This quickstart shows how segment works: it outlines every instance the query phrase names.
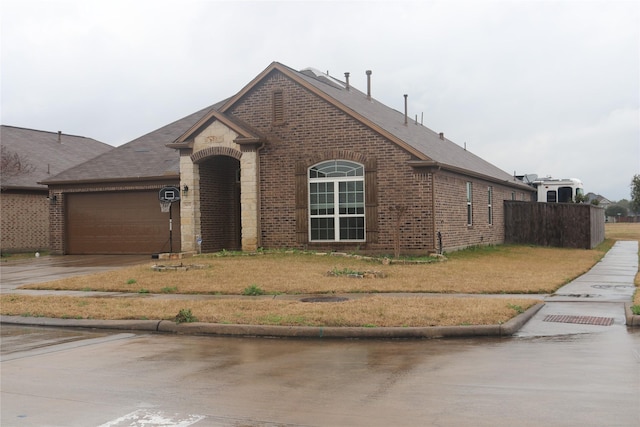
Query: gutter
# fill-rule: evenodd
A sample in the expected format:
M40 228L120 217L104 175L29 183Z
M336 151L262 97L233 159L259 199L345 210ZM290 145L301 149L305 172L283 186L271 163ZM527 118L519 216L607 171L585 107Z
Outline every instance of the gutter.
M107 183L130 182L134 181L137 182L143 182L179 179L181 175L172 172L171 174L161 175L162 176L142 177L137 176L129 177L112 178L102 179L71 180L57 181L44 181L41 183L48 186L55 185L75 185L84 184Z
M434 172L442 170L453 172L462 175L482 179L491 182L516 187L520 189L534 192L533 188L515 179L513 180L502 180L494 177L471 171L467 169L445 164L431 160L409 160L406 164L415 169L430 169Z

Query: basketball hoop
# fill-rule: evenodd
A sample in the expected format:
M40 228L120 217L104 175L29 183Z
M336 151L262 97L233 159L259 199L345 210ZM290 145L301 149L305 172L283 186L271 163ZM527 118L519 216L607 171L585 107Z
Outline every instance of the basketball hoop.
M170 253L173 253L172 224L172 218L171 203L180 201L180 190L178 187L170 186L166 186L161 188L159 192L159 198L161 210L162 213L169 213L169 235Z
M160 203L161 211L162 213L166 213L170 212L172 202L171 201L161 200Z

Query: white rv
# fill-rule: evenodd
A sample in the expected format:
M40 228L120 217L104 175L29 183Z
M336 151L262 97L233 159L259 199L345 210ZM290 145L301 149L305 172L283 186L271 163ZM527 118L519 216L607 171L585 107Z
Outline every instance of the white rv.
M571 203L576 201L576 196L584 194L583 184L580 180L575 178L563 179L555 179L550 177L537 179L531 183L537 190L537 202L562 203Z

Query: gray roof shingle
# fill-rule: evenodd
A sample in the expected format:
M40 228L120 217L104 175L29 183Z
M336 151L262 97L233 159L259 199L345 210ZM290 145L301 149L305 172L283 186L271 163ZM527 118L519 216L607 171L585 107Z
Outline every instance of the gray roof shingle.
M432 130L409 119L407 125L404 124L404 114L390 108L351 86L348 90L345 83L334 78L309 69L297 71L274 61L262 74L266 73L270 70L277 69L323 94L338 107L360 119L366 124L373 125L410 151L418 162L422 161L461 172L468 172L472 174L526 189L531 189L513 176L438 134ZM83 182L108 181L179 176L179 154L177 149L166 147L180 138L214 109L222 114L249 88L260 81L258 76L235 96L203 109L103 154L96 158L72 168L46 180L47 184L61 183L70 181Z
M405 115L379 102L374 97L368 98L366 94L350 86L348 90L345 83L326 75L319 76L315 73L306 71L298 72L291 70L313 86L337 101L348 109L368 120L406 144L425 157L416 160L430 160L439 165L457 170L463 170L528 189L531 189L513 176L451 141L445 138L441 138L440 134L416 122L409 117L405 126Z
M6 172L1 174L1 189L47 190L46 185L40 184L40 182L76 165L83 163L114 148L109 145L86 137L1 125L0 130L0 142L5 150L11 154L16 152L23 162L31 166L29 173L10 176Z
M179 176L179 152L175 149L166 147L166 144L171 143L185 132L203 116L215 106L210 106L122 145L89 161L69 169L43 182L47 184L57 184L71 181L82 182L117 181L169 177L174 178Z

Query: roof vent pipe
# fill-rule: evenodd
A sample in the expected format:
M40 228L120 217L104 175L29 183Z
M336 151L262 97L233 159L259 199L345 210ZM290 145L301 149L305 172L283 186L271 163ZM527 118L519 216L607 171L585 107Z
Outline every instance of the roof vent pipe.
M408 120L407 115L408 114L407 107L407 101L408 95L406 94L404 94L404 124L406 125L408 124Z
M350 74L349 72L345 72L344 74L346 82L346 89L349 90L350 90L349 79Z
M366 70L367 80L367 99L371 100L371 77L372 71L370 70Z
M58 143L61 143L61 138L62 132L60 131L58 131Z
M442 140L446 139L444 137L444 133L442 132L440 132L439 135L440 139Z

